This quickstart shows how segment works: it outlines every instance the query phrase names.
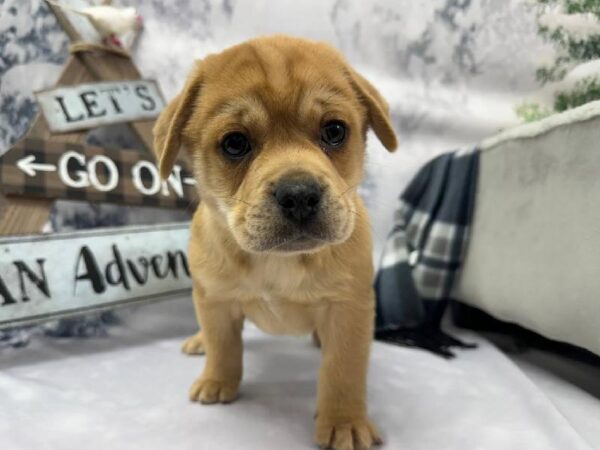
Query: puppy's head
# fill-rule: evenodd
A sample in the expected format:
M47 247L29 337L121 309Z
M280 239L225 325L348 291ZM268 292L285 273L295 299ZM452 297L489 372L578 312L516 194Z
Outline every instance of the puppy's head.
M325 44L288 37L278 36L252 40L206 58L195 66L183 90L162 112L155 128L155 146L163 178L169 175L179 149L183 146L191 157L202 200L228 227L242 249L252 252L311 252L325 245L344 242L353 232L356 216L356 191L362 177L367 128L371 127L386 148L391 151L396 148L396 138L390 122L387 104L371 84L353 70L336 50Z

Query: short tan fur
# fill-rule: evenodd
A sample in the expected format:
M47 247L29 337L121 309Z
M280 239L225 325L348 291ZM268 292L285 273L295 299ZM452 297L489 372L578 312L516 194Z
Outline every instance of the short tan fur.
M197 316L202 331L184 342L185 353L207 353L204 371L191 388L190 397L203 403L230 402L236 398L242 375L242 326L245 318L272 334L317 334L323 354L319 378L315 440L321 446L340 450L369 448L381 440L378 432L367 416L366 387L367 368L374 323L372 248L367 212L356 191L363 176L366 136L369 126L389 151L396 149L396 139L385 100L367 80L354 71L337 51L326 44L284 36L273 36L247 41L196 63L181 93L163 110L155 128L155 146L163 177L169 174L180 149L184 149L192 161L202 201L193 218L189 254ZM320 194L318 216L308 225L292 223L284 217L275 192L283 181L309 178L318 184ZM248 138L251 150L244 158L233 160L222 153L223 140L232 133L241 133ZM345 124L346 134L342 146L333 149L322 146L320 129L332 120Z

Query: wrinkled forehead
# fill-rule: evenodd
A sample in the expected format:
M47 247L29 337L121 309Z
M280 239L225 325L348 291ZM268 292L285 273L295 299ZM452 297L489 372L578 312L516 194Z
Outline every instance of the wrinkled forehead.
M280 119L322 115L329 111L342 113L352 106L359 107L356 97L345 72L345 67L335 53L316 48L289 48L285 47L242 45L206 59L204 64L203 101L209 116L230 115L242 117L250 112L264 116L275 115Z

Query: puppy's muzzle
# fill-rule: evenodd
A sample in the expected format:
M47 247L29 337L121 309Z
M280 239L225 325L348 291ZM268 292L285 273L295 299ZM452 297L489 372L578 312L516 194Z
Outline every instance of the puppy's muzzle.
M285 178L279 181L276 185L273 193L279 209L283 217L288 221L299 226L307 225L316 219L321 208L323 189L317 181L308 176L300 176L302 177Z

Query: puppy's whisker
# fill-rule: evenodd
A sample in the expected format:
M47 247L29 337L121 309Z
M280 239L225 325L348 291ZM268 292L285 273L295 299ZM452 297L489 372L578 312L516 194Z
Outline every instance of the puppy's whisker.
M390 167L389 162L388 164L365 160L365 165L369 165L374 166L388 168Z
M361 183L358 184L349 186L348 188L341 193L338 197L338 199L342 199L341 198L352 190L360 186Z
M193 213L197 205L197 203L193 201L189 201L184 211L184 213Z
M348 211L356 215L357 217L362 218L363 216L361 214L354 210L351 209L349 210Z
M370 204L370 205L388 208L393 208L393 210L396 210L399 206L399 202L396 198L396 200L390 200L370 197L366 203Z
M230 196L221 196L217 198L224 199L229 199L243 203L251 207L254 207L255 205L246 201L242 199L237 198Z

